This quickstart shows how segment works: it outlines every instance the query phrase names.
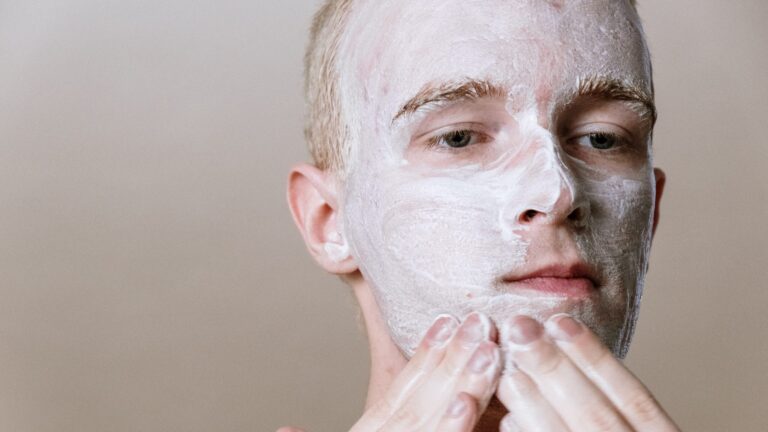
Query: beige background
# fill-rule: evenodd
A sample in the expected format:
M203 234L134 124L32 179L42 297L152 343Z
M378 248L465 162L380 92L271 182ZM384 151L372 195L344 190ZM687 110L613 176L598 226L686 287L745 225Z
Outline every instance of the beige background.
M358 415L365 389L367 357L348 290L312 265L292 224L283 198L285 175L291 163L305 158L301 132L301 58L309 20L317 1L241 0L69 0L0 0L0 431L269 431L289 422L318 432L346 430ZM768 429L767 277L768 121L768 1L641 0L641 9L654 55L660 117L656 137L657 163L667 169L669 180L639 330L628 362L685 429L693 431L755 431Z

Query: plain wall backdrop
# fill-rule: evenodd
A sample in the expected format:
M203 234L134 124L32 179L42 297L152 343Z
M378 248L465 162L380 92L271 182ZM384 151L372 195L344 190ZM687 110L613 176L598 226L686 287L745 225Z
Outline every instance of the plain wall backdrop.
M302 135L301 64L308 26L318 1L240 0L0 0L0 430L17 432L178 431L271 431L283 424L305 426L312 432L345 431L361 413L368 368L366 347L349 289L313 265L291 220L283 197L288 166L307 157ZM685 430L696 431L759 431L768 428L768 345L768 277L768 173L768 25L768 1L641 0L640 7L653 54L660 116L655 136L656 162L668 172L668 183L636 340L627 362Z

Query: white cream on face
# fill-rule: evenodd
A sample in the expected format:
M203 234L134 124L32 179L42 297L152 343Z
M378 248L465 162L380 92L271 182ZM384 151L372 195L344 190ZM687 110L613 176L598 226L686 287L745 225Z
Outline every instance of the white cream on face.
M337 260L350 252L373 289L395 342L410 355L435 316L446 312L460 317L473 310L481 310L497 321L523 312L543 319L556 312L572 312L592 327L619 355L625 350L640 295L650 241L654 188L650 156L635 164L591 163L566 152L556 130L558 98L574 90L580 77L609 76L647 88L650 82L649 67L636 16L624 2L593 0L563 2L483 0L380 1L362 0L354 6L339 54L344 114L353 143L342 201L343 237L339 243L350 247L327 246ZM493 142L484 145L485 158L452 159L414 148L414 137L427 121L441 126L442 110L420 113L393 124L393 115L425 85L469 78L488 80L510 89L505 101L487 101L494 118ZM578 300L556 297L519 295L501 282L503 275L540 262L573 258L574 254L599 269L602 285L596 298ZM564 203L585 213L578 227L533 227L520 221L520 215L529 209L547 214ZM478 106L457 107L458 118L485 119Z

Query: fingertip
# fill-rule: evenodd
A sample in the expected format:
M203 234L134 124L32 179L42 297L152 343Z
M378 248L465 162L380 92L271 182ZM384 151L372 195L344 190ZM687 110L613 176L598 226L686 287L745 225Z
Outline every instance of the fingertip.
M498 388L496 394L499 400L509 409L510 409L514 402L514 391L513 393L514 384L509 374L506 369L499 380Z
M563 341L570 341L577 337L584 329L583 324L579 322L576 318L568 314L560 313L552 316L546 321L545 326L547 333L555 339Z
M460 392L450 404L446 412L446 417L455 419L466 418L471 418L475 416L477 412L477 400L469 394L465 392Z
M511 412L505 415L500 424L500 432L519 432L523 430L516 421L512 413Z
M295 427L285 426L285 427L278 428L276 432L306 432L302 429L296 428Z
M469 321L471 319L477 319L479 323L483 337L490 340L493 336L495 330L495 326L489 316L482 312L477 311L473 311L465 316L462 323Z
M436 429L442 432L469 432L473 430L478 418L478 402L470 394L460 391L449 405L442 420L440 422Z
M545 330L542 324L532 317L525 315L517 315L505 321L504 330L504 340L509 347L523 347L538 339L543 335Z
M508 339L508 335L510 334L512 330L521 325L534 325L530 322L534 322L539 323L535 319L527 315L519 314L520 315L515 315L505 318L501 323L500 327L501 335L504 339Z
M426 349L445 346L450 341L459 325L459 321L454 316L446 314L438 315L430 327L425 334L422 340L422 344Z

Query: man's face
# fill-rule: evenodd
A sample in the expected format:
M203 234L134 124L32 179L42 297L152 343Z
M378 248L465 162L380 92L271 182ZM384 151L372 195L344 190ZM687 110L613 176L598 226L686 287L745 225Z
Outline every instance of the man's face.
M651 122L644 117L641 104L616 99L616 95L650 94L650 67L637 17L627 2L612 0L421 0L362 1L355 3L339 52L342 104L352 143L341 207L343 234L361 271L372 288L395 343L410 355L430 323L440 312L461 316L473 310L483 311L496 321L522 313L542 319L560 311L573 314L585 322L620 356L625 351L635 319L650 247L655 190L650 149ZM598 91L619 84L628 87L620 91Z

